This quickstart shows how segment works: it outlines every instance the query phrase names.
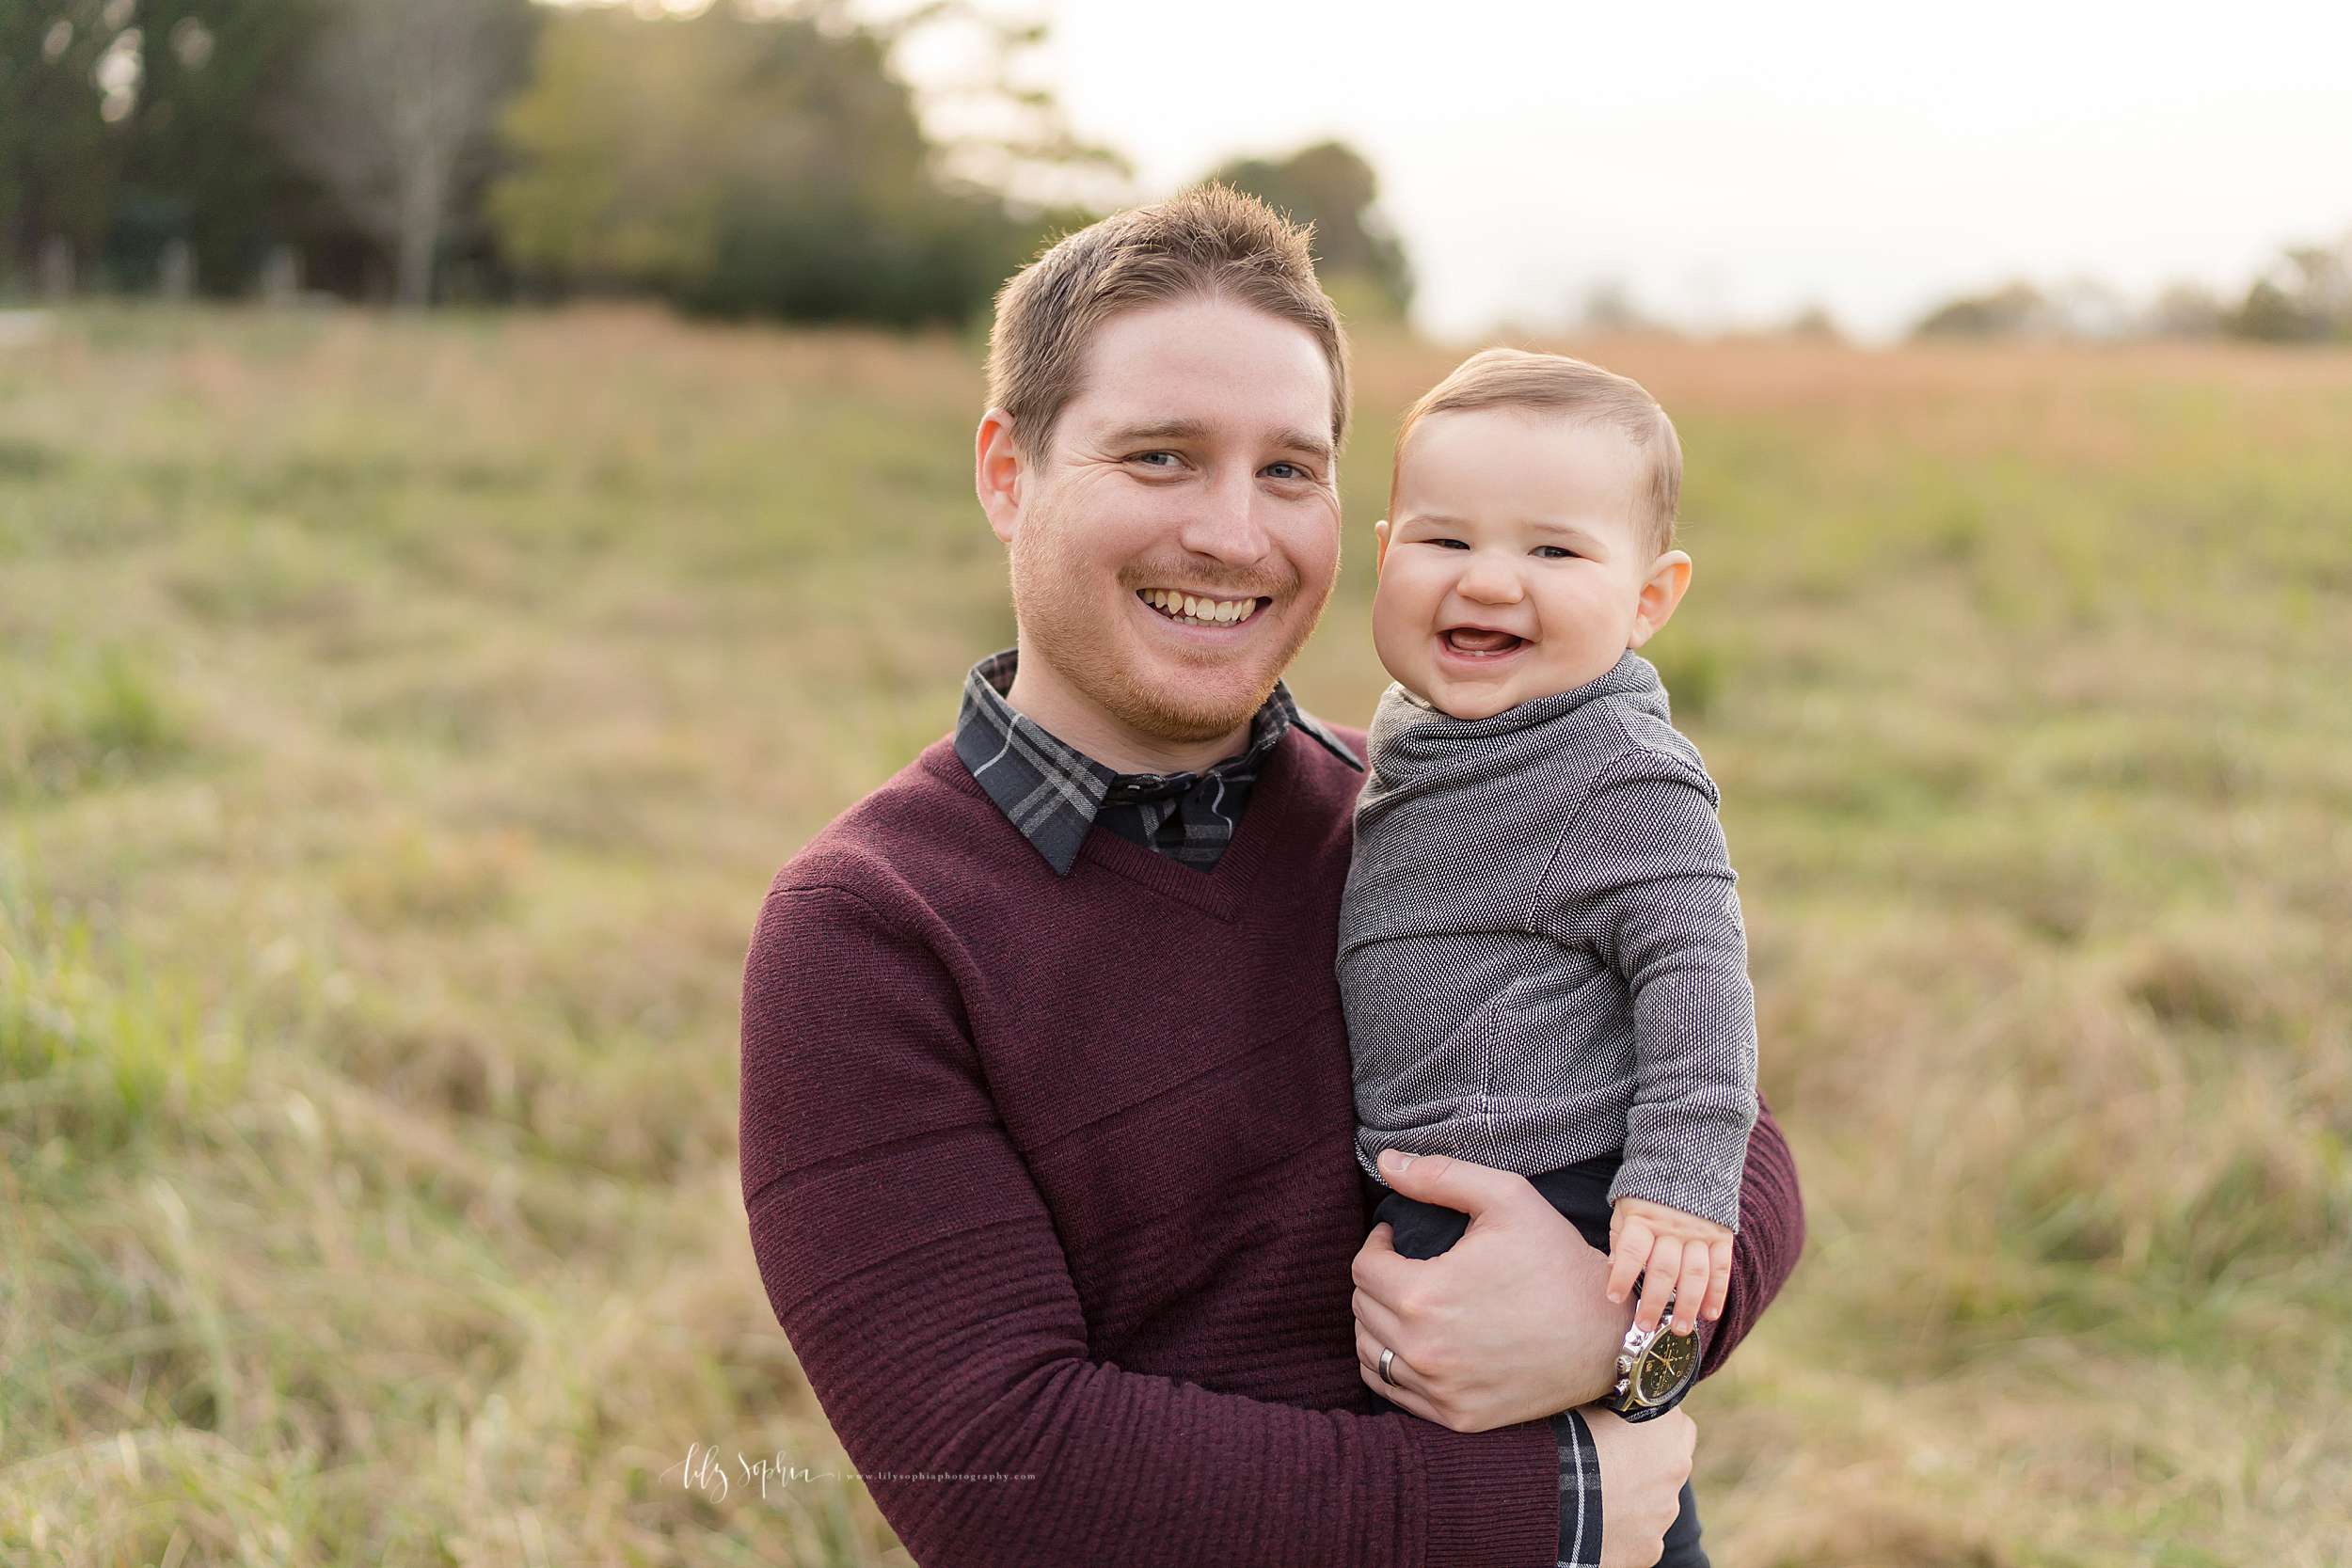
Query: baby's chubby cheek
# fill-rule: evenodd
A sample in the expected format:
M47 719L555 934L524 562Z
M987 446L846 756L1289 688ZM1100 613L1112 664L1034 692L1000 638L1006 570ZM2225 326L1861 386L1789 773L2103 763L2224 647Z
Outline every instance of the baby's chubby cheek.
M1408 602L1412 596L1396 585L1394 575L1384 574L1375 594L1372 616L1375 649L1389 675L1425 700L1429 697L1430 644L1436 630L1428 607Z

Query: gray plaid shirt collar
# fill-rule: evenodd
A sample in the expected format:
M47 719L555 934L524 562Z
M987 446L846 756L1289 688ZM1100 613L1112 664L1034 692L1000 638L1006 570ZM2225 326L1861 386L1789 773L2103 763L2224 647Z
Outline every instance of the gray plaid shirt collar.
M1247 751L1215 765L1190 789L1172 795L1167 785L1186 776L1120 775L1057 738L1013 708L1006 699L1017 668L1017 650L1007 650L977 661L967 675L954 738L955 752L990 798L1058 875L1067 875L1114 788L1134 801L1154 851L1205 869L1220 855L1241 815L1214 809L1219 799L1247 790L1263 763L1294 725L1359 772L1363 766L1344 743L1298 707L1285 685L1279 682L1253 720ZM1207 808L1184 814L1182 842L1166 846L1156 832L1191 797Z

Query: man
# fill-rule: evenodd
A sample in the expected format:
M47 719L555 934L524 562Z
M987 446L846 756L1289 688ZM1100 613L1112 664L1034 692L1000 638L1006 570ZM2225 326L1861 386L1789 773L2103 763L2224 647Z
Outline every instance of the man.
M1444 1259L1408 1262L1365 1227L1333 951L1361 740L1307 720L1279 684L1335 581L1341 539L1335 466L1347 415L1346 346L1298 232L1251 199L1212 188L1107 220L1063 241L1005 289L991 346L992 403L976 442L979 499L1009 554L1020 645L974 668L956 731L838 820L778 875L755 931L745 974L741 1162L755 1243L771 1302L831 1421L907 1547L926 1564L1651 1562L1688 1469L1692 1427L1679 1411L1638 1428L1603 1414L1541 1420L1602 1393L1630 1309L1602 1300L1606 1264L1520 1178L1437 1159L1395 1175L1399 1191L1473 1214L1472 1229ZM1752 1141L1731 1300L1708 1353L1717 1365L1792 1266L1803 1228L1785 1146L1767 1114ZM1375 1386L1421 1419L1374 1413Z

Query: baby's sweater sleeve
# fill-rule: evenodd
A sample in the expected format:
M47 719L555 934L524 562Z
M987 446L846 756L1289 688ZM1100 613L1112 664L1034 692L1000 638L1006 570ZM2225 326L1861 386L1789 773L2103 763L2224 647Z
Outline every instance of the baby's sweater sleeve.
M1629 744L1572 814L1547 870L1534 915L1560 941L1591 947L1622 977L1631 998L1637 1075L1620 1170L1609 1196L1636 1196L1736 1228L1746 1141L1756 1112L1756 1035L1742 923L1712 782L1677 736L1665 746Z

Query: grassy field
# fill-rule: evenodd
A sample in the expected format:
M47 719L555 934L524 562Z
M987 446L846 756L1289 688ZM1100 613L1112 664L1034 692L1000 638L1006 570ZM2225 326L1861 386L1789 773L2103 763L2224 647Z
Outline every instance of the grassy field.
M841 1462L759 1291L734 1187L735 996L743 941L769 875L807 835L946 727L965 664L1010 639L1000 560L968 491L978 376L966 343L692 328L637 312L437 319L92 312L0 360L0 1563L864 1563L905 1560ZM1724 1564L2352 1564L2352 356L2218 348L1895 350L1626 341L1584 347L1652 386L1684 431L1694 595L1656 653L1719 780L1754 941L1767 1084L1804 1164L1813 1229L1806 1264L1734 1366L1694 1398L1710 1544ZM1378 339L1363 343L1348 576L1294 684L1317 712L1360 722L1381 683L1364 621L1393 417L1454 356ZM728 1483L686 1463L715 1447Z

